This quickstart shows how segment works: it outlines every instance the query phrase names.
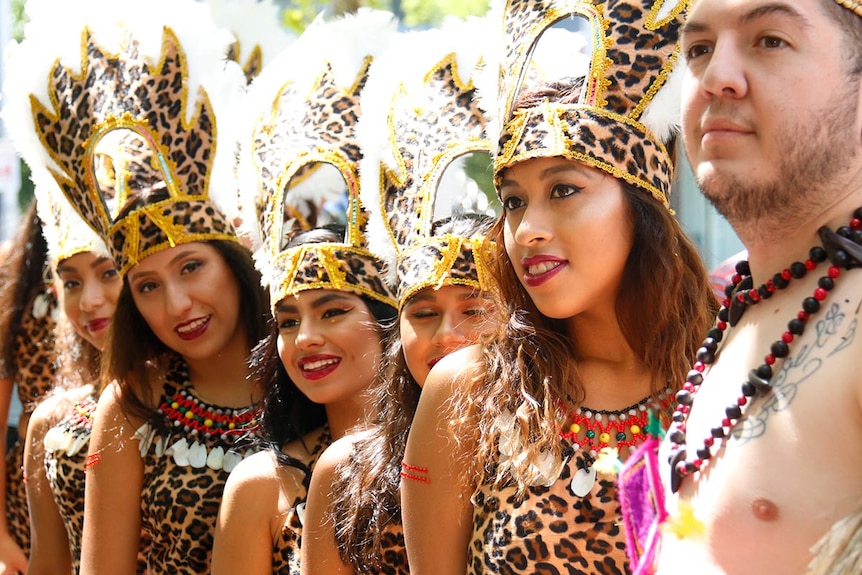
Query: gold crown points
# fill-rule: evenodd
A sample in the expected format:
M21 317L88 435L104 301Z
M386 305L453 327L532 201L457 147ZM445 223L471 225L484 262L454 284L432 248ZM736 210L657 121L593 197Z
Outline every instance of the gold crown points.
M413 246L398 257L399 285L398 289L399 309L414 295L420 291L430 287L436 289L449 285L462 285L489 292L493 284L493 279L488 268L489 254L493 251L495 243L479 235L469 238L447 234L443 236L432 237ZM426 273L428 263L432 255L437 255L432 272Z
M273 258L280 252L285 210L292 211L290 189L296 187L295 176L306 177L301 171L312 164L326 163L336 167L344 179L348 189L348 241L358 246L364 243L360 229L365 220L357 216L361 210L358 205L357 163L361 157L359 145L355 137L355 120L359 117L354 113L346 114L338 111L346 109L358 110L360 91L365 82L373 57L366 56L352 84L345 88L338 86L330 62L326 63L307 91L295 81L286 82L279 90L273 101L268 118L259 121L255 129L252 151L261 192L256 203L264 236L270 244L270 252ZM299 109L305 114L298 117ZM333 123L337 123L337 129L333 129Z
M855 0L835 0L839 5L853 12L862 18L862 2Z
M393 307L397 305L391 290L383 279L384 273L383 264L367 250L346 244L334 243L317 243L297 246L281 252L273 263L270 287L272 308L275 315L277 304L289 296L296 296L302 291L318 289L330 289L351 292L369 297Z
M82 217L104 237L112 223L93 176L93 154L99 138L111 129L122 127L134 129L151 143L162 167L164 180L170 192L185 197L206 197L216 142L215 124L207 94L201 88L192 119L187 121L187 72L185 55L174 32L167 26L164 30L159 62L154 63L141 55L136 41L129 38L121 55L101 48L90 29L82 31L82 63L79 75L57 61L48 80L48 90L53 110L44 107L34 96L30 98L36 130L42 143L63 173L51 172ZM81 109L88 111L83 118L74 113ZM125 98L128 93L136 94L135 98Z
M395 169L383 168L380 175L380 209L386 220L386 230L390 242L400 249L429 236L433 224L434 202L438 185L446 170L457 157L482 151L490 154L492 145L484 136L484 117L472 95L475 89L474 81L465 82L459 70L456 53L449 53L426 73L423 79L423 107L414 107L403 83L392 97L387 118L387 131L390 151L395 163ZM460 102L469 102L470 108L465 108Z

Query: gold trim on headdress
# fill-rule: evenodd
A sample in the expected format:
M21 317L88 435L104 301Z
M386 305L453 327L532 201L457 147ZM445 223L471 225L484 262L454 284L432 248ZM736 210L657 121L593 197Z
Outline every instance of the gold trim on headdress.
M679 57L679 32L689 0L508 0L504 8L503 23L505 54L499 72L501 133L494 165L495 182L499 185L502 170L518 162L535 157L561 156L596 167L645 190L667 207L673 175L673 163L664 144L665 131L670 131L665 117L653 123L648 112L657 105L655 97L668 80ZM592 49L579 102L571 104L547 101L535 107L515 109L517 96L528 80L528 66L539 38L554 24L570 16L583 17L590 30L587 46Z
M269 289L273 311L284 298L311 289L331 289L356 292L395 307L392 291L383 279L385 267L366 247L365 232L367 216L360 202L357 166L362 153L355 132L356 124L361 115L359 98L372 60L387 44L395 25L391 13L362 9L357 14L332 22L316 21L254 81L249 92L252 132L243 144L240 167L244 182L244 227L258 246L254 259ZM309 228L304 217L286 218L287 214L301 214L300 203L311 198L314 210L319 210L327 197L332 200L343 200L345 207L341 215L346 231L343 243L313 243L286 249L287 240L297 232ZM335 194L318 177L325 165L335 169L343 180Z
M855 0L835 0L838 4L847 9L852 11L859 16L862 16L862 2Z
M32 33L16 52L18 72L33 60L50 67L50 73L34 80L43 85L28 86L25 82L14 90L28 90L28 126L17 125L17 129L35 131L47 159L25 145L22 153L31 165L43 164L84 220L104 239L121 275L150 254L184 243L211 240L238 241L229 218L212 199L212 187L220 187L235 196L235 184L231 181L233 149L218 150L217 140L231 140L217 131L216 108L209 94L220 100L240 95L244 83L237 65L224 62L230 35L209 23L205 7L179 0L171 3L170 17L152 19L123 12L122 5L112 6L108 14L97 0L75 8L84 14L77 48L51 44L43 20L57 17L42 10L31 15ZM126 153L116 141L137 142L139 159L130 166L110 159ZM169 199L149 201L130 185L142 190L165 189ZM145 44L159 38L158 53L146 53ZM124 213L123 206L133 196L139 203ZM99 179L106 166L116 177ZM44 103L36 94L47 92L48 102ZM159 6L151 6L153 13L160 14ZM12 73L8 85L16 85Z
M360 123L360 135L365 146L360 172L362 176L362 196L372 215L369 227L369 240L372 250L386 260L390 269L389 282L397 286L399 307L421 289L446 285L464 285L487 291L493 285L487 270L488 247L483 236L461 237L448 234L435 236L432 229L435 222L435 209L444 172L459 158L475 152L490 154L492 146L485 134L486 121L475 96L474 75L483 62L488 22L482 19L472 19L466 22L449 21L443 29L405 34L396 39L388 51L375 61L363 99L364 116Z

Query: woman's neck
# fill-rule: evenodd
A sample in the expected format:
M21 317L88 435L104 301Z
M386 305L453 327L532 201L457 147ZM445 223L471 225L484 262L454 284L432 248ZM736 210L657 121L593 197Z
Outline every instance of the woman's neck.
M366 394L363 393L356 396L337 402L329 403L325 405L326 414L331 436L334 441L344 436L354 427L366 421L369 410L369 401Z
M250 352L248 345L233 344L225 347L216 355L205 358L183 358L188 366L190 383L201 398L214 404L229 407L242 407L258 401L261 396L260 386L252 380L248 359Z

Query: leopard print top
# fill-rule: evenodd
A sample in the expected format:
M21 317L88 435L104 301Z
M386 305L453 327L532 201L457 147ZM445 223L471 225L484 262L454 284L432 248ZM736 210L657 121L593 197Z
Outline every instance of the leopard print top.
M205 420L211 422L235 412L254 415L253 406L240 410L210 405L197 397L188 381L187 370L183 362L176 360L166 375L160 410L156 417L163 417L170 431L166 438L158 432L148 440L141 439L141 449L144 462L144 482L141 500L142 546L150 574L193 575L210 572L213 539L219 506L229 472L209 460L220 447L225 453L225 464L230 452L241 457L251 454L253 419L245 424L237 424L233 431L222 433L198 433L189 425L184 425L182 406L171 408L188 397L197 415L202 412L211 415ZM209 457L193 462L195 450L199 454L204 447Z
M273 550L273 573L279 575L300 575L300 558L302 523L305 501L305 495L295 498L292 508L288 512L279 535L274 541ZM312 472L322 452L332 443L331 433L328 426L324 425L309 452L308 467Z
M47 480L50 485L54 500L65 527L69 544L74 573L79 572L84 515L85 465L90 434L92 426L92 415L96 407L96 399L94 395L90 395L71 408L67 416L49 430L45 437L45 467ZM57 445L52 444L51 437L56 435L65 436L66 440Z
M403 527L402 523L388 524L384 529L380 552L380 558L381 564L378 572L382 575L409 575L409 569Z
M11 374L18 391L18 397L22 406L22 415L18 425L19 438L26 437L26 421L38 403L53 387L55 376L54 328L55 324L53 313L58 307L58 302L52 290L35 294L22 316L20 330L15 340L15 351L16 365L12 367ZM21 549L28 553L30 545L29 516L23 472L24 443L20 439L6 455L6 513L9 532ZM38 318L34 314L34 302L38 296L45 296L46 309L40 310Z
M621 511L616 495L615 477L599 474L589 494L582 498L575 495L570 486L573 476L585 462L579 451L564 467L559 479L549 487L533 486L522 500L517 497L515 485L508 485L501 489L494 489L490 479L479 485L473 496L473 532L468 552L468 575L484 573L516 574L619 575L630 572L625 551L625 536L621 522Z

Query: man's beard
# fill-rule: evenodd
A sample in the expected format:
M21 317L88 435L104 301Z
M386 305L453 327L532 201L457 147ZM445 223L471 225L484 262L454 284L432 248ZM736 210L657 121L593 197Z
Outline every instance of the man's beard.
M715 173L709 176L696 178L699 188L716 210L726 218L741 236L760 238L786 234L793 224L819 213L832 203L840 192L833 189L835 176L843 173L860 152L860 134L856 133L857 97L858 83L849 82L848 90L840 91L818 111L809 111L795 123L781 127L776 140L781 147L779 164L771 181L753 181L732 173Z

